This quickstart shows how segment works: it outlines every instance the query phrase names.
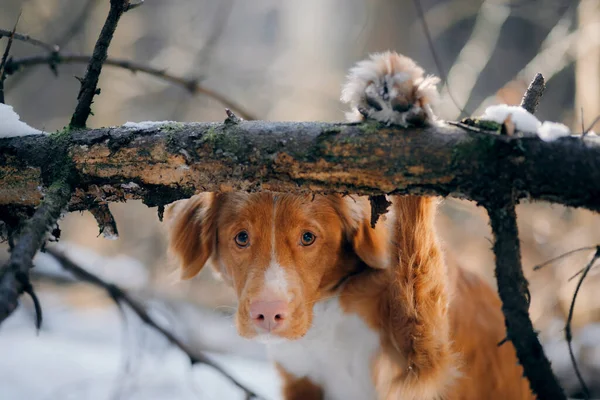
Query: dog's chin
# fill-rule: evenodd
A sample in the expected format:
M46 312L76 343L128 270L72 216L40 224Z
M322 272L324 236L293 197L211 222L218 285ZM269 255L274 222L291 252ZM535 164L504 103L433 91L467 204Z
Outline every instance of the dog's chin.
M278 344L290 341L291 340L277 335L266 333L261 333L252 338L252 340L268 345Z

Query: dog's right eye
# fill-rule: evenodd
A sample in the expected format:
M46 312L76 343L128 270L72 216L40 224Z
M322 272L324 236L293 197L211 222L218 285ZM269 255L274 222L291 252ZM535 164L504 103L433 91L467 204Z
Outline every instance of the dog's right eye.
M246 248L249 244L249 236L248 232L244 230L244 231L239 232L235 237L235 241L237 246L241 248Z

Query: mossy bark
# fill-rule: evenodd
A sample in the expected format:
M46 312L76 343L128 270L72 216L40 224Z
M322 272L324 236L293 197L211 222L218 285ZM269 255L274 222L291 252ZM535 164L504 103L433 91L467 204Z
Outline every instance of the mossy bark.
M479 202L493 197L509 185L518 198L538 199L600 211L600 138L564 138L548 144L535 137L520 138L466 131L460 128L446 125L427 128L402 129L374 124L256 122L171 124L144 130L120 127L75 131L58 140L56 135L0 139L0 206L35 205L41 201L41 191L63 167L72 171L75 193L69 204L70 210L85 209L95 202L118 201L141 198L149 205L162 205L201 191L230 190L271 190L293 192L343 192L375 195L383 193L407 193L463 197Z

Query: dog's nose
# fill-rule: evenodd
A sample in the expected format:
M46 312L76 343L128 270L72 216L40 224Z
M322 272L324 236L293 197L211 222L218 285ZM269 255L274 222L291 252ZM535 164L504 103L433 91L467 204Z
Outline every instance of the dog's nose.
M250 304L250 315L255 325L269 332L282 325L288 314L288 306L286 301L256 301Z

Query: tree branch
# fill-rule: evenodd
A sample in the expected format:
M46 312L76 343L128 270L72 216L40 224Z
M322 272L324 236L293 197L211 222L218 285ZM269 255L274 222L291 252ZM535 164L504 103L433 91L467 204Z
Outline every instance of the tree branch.
M500 174L495 181L496 192L480 203L486 207L495 239L493 248L496 261L495 273L505 321L507 336L499 345L509 340L513 343L519 360L533 392L541 400L566 400L565 394L553 372L529 317L530 294L527 281L523 273L515 206L517 199L515 195L516 191L510 176ZM521 105L533 114L541 97L544 87L544 78L538 73L523 97ZM503 163L507 160L497 159L493 162Z
M214 99L223 105L233 110L243 118L247 120L253 120L257 119L255 115L239 104L216 91L202 86L197 79L180 77L169 73L165 69L154 68L144 64L124 59L108 58L104 61L104 65L118 68L126 69L134 73L139 72L147 74L182 87L193 94L201 94ZM91 55L67 53L59 53L55 52L47 55L38 55L20 58L16 59L12 58L7 61L6 68L6 75L12 75L20 69L34 66L47 64L54 70L57 65L65 64L82 63L87 64L91 59Z
M382 126L372 123L354 124L241 121L237 123L171 123L146 127L116 127L72 132L65 149L54 145L56 135L41 135L0 139L0 206L36 206L40 200L39 186L45 186L53 169L63 169L63 163L47 163L62 156L73 167L76 192L69 205L70 210L84 210L94 203L142 199L152 207L190 196L198 191L239 190L255 191L265 189L293 192L342 192L375 195L385 193L404 193L451 196L479 201L493 198L499 192L498 177L503 177L517 198L529 198L600 211L600 138L595 136L562 138L553 142L545 142L536 137L503 136L484 132L472 132L448 125L406 129Z
M533 114L536 112L539 101L545 89L545 81L543 76L541 73L537 73L527 89L522 99L520 106L529 112Z
M18 297L24 292L30 293L36 306L37 323L38 329L41 323L41 310L29 281L29 270L33 267L32 260L34 256L44 243L46 234L60 217L62 211L66 206L71 196L70 188L67 183L61 184L56 183L50 187L44 199L31 218L27 220L22 230L16 239L8 262L0 268L0 323L14 311L18 304Z
M43 49L50 53L57 52L61 49L58 45L50 44L44 42L31 37L28 35L22 34L15 32L14 34L10 31L4 29L0 29L0 38L5 37L10 37L12 36L14 40L16 40L28 43L32 45Z
M179 339L172 333L155 322L147 312L144 306L132 298L127 292L116 285L106 282L100 278L79 266L68 257L64 253L53 248L49 248L45 250L58 260L64 269L72 273L76 278L104 289L111 298L118 304L123 303L130 307L141 320L164 336L170 343L177 347L189 357L191 364L205 364L215 369L228 379L245 393L248 398L258 398L255 393L240 383L217 364L202 354L195 351Z
M98 225L99 229L99 235L101 234L105 238L113 240L118 238L118 231L116 223L114 217L110 211L108 204L103 203L99 203L94 205L89 208L90 213L94 216Z
M71 119L70 128L85 128L87 119L91 112L91 106L94 96L99 93L97 86L103 63L107 57L107 51L117 26L119 19L129 6L129 0L110 0L110 10L106 20L96 44L84 78L81 84L81 88L77 98L78 103Z
M493 250L496 257L496 267L495 272L504 315L507 332L507 338L514 344L519 361L523 367L525 376L529 379L531 388L540 400L561 399L566 399L564 392L553 373L548 360L533 328L529 315L530 294L528 288L528 283L523 274L520 253L520 248L514 203L510 199L504 204L492 201L485 204L495 238Z

